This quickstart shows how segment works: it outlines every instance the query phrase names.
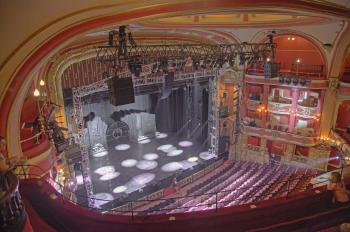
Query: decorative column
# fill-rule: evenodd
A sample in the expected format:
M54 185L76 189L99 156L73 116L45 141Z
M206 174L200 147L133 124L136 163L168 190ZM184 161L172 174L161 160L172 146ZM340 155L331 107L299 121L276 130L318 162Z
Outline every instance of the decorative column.
M263 92L262 103L265 108L266 111L268 107L268 99L269 95L270 87L269 85L264 85L263 90ZM262 118L261 119L262 127L266 128L267 116L267 112L262 111L261 114Z
M286 163L290 163L291 160L295 150L296 145L292 144L287 144L285 153L284 154L284 162Z
M321 91L320 96L318 100L317 107L317 115L321 115L322 111L322 109L325 93L324 91ZM319 136L320 130L321 121L316 121L315 124L315 128L314 126L315 131L315 135ZM334 113L337 113L337 110L338 108L336 108L336 112ZM339 105L337 106L339 107ZM318 118L320 118L319 116Z
M260 143L260 150L262 161L262 163L267 163L269 162L269 158L267 150L267 139L265 138L261 138Z
M240 153L241 154L237 155L238 160L244 161L247 160L247 135L245 134L240 134L239 138L239 142L241 146L240 147Z
M337 119L333 119L336 109L336 103L335 105L336 99L336 91L338 84L338 77L329 77L329 84L328 88L325 93L324 98L322 109L320 128L320 136L323 137L328 137L328 136L333 124L333 120Z
M292 91L292 96L291 113L289 119L289 126L288 131L291 132L294 130L295 126L296 116L295 114L297 110L297 106L299 97L299 89L295 88L293 88Z

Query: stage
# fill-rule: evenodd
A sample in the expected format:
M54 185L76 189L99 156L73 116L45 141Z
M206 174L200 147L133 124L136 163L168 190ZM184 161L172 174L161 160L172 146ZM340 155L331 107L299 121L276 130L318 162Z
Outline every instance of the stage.
M133 192L137 191L141 192L145 186L153 185L172 176L171 181L184 170L191 169L197 165L211 159L216 159L215 155L207 152L207 146L191 139L180 138L175 134L156 133L155 137L144 137L136 142L124 139L123 141L110 141L106 150L91 151L90 158L90 170L94 191L95 197L99 199L112 200L117 198L124 197ZM76 175L78 185L83 185L82 175ZM107 202L101 201L96 201L95 205L98 206Z

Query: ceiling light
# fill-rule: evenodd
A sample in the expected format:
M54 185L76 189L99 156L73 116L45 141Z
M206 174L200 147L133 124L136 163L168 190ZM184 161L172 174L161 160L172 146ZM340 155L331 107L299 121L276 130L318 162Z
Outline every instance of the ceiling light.
M38 89L35 89L33 95L34 93L35 98L36 97L40 96L40 93Z

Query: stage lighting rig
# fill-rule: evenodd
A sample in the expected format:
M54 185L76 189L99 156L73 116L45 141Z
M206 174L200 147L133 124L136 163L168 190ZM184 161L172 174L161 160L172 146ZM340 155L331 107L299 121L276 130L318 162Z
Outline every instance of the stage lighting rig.
M268 35L268 43L246 43L248 42L229 44L189 44L145 45L137 45L131 33L126 26L120 26L118 30L113 30L109 32L107 45L99 46L97 48L97 60L104 63L110 64L110 67L118 72L118 70L122 70L121 66L129 65L129 61L135 59L135 57L141 57L144 65L155 62L161 62L165 59L172 60L184 60L191 59L192 61L196 60L194 66L201 67L206 69L210 68L212 69L221 68L225 62L229 62L232 67L234 63L234 59L238 56L240 65L244 64L248 61L256 62L266 57L270 54L271 60L274 61L275 47L273 43L273 32ZM163 62L160 66L163 70L168 70ZM206 65L210 62L201 62L199 61L211 60L212 65ZM129 70L131 71L135 73L135 70Z

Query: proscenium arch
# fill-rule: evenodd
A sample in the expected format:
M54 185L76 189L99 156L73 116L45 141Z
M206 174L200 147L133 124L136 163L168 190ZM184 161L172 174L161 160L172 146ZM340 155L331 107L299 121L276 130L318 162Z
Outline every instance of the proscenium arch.
M100 26L119 23L154 16L175 16L181 13L203 13L215 10L218 12L227 11L233 9L247 10L262 7L266 10L276 10L276 8L285 9L289 7L294 10L317 13L321 10L321 13L338 17L350 18L346 9L333 5L328 5L326 10L323 9L324 5L318 2L307 2L299 0L291 2L282 2L277 0L265 1L242 1L244 0L230 1L209 0L207 1L183 1L179 3L172 3L172 1L160 1L153 5L149 6L145 5L141 7L117 13L99 18L88 16L85 13L91 10L115 7L118 4L112 4L85 9L71 14L58 20L49 23L35 32L22 42L5 60L0 66L0 73L8 77L4 82L4 87L0 97L1 101L0 134L12 139L8 146L10 154L21 154L19 143L19 115L25 98L19 93L29 88L23 89L27 82L33 80L33 70L37 69L37 65L42 65L43 60L54 54L64 43L79 34ZM62 21L68 18L72 21L67 20L64 25L57 25Z

